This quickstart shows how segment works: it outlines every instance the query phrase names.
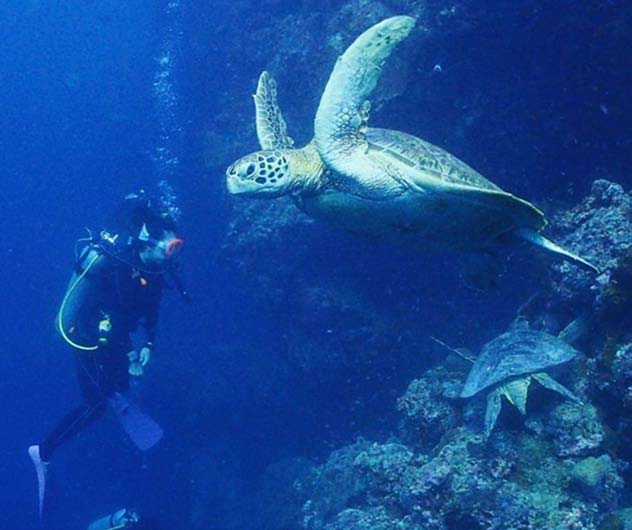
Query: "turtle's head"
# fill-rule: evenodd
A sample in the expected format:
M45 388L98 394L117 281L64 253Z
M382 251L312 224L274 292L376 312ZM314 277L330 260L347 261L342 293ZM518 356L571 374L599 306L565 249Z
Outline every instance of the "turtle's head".
M266 150L253 153L238 160L226 169L227 187L231 194L257 197L274 198L284 195L291 191L292 177L288 158L283 150Z

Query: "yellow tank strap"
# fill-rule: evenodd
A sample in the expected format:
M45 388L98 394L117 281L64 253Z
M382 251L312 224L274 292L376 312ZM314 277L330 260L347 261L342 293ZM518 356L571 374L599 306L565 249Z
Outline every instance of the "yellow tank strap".
M80 345L69 338L65 331L63 324L63 314L68 300L75 289L84 278L95 263L102 256L98 252L89 262L82 272L68 289L62 301L58 316L58 327L63 338L70 346L83 351L93 351L98 349L99 345L89 346ZM118 526L109 530L113 530L124 527Z

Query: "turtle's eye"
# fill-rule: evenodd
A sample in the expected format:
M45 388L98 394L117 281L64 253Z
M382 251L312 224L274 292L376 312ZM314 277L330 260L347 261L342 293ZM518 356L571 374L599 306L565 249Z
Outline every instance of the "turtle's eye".
M246 174L247 176L251 176L255 171L255 166L252 162L251 164L249 164L246 170Z

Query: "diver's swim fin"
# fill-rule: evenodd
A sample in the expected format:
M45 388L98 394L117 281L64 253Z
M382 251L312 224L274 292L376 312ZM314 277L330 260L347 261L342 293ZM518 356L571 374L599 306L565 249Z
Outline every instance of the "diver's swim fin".
M127 398L120 393L116 393L108 399L109 405L115 413L124 431L137 448L142 451L146 451L154 446L162 439L164 432L155 420L141 410L138 406L127 400Z
M532 229L522 228L514 232L514 235L521 239L541 248L548 252L553 254L569 262L591 271L595 273L599 274L599 269L584 259L561 247Z
M28 448L28 453L34 465L36 471L38 483L39 517L42 518L45 498L46 478L48 462L42 461L40 454L40 445L33 445Z

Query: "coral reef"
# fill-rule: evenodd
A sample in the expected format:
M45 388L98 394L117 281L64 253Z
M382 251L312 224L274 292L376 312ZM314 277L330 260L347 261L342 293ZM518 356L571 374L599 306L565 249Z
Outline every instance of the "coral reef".
M570 474L574 483L583 494L588 498L595 501L606 510L616 508L618 497L623 486L623 480L618 474L616 466L612 460L608 455L604 454L599 457L588 457L575 463Z
M577 457L597 454L603 447L605 436L604 427L599 418L596 408L590 404L582 404L566 401L555 406L552 411L526 422L527 427L538 433L546 433L554 442L557 454L561 457Z
M359 442L334 452L326 462L313 470L313 487L306 490L307 499L303 507L303 528L311 530L327 530L344 527L361 529L384 528L401 528L413 530L507 529L511 528L542 529L559 528L596 529L601 519L600 510L615 507L622 482L613 463L605 455L597 459L590 457L575 464L557 458L551 454L551 444L540 437L526 434L497 436L489 445L481 437L465 429L457 429L429 455L416 454L393 442L383 444ZM577 487L581 488L583 499L574 494Z
M455 395L450 396L452 389L456 386L461 386L462 378L456 378L452 373L440 368L431 370L421 378L411 381L405 393L397 400L397 408L402 418L399 425L399 437L410 446L431 449L441 438L444 434L458 425L461 420Z
M632 410L632 343L626 343L617 349L613 358L610 370L612 377L607 383L607 387L610 394L615 396L620 400L621 410L631 414Z
M567 264L560 264L557 268L558 273L554 281L554 289L562 302L586 305L591 304L593 310L604 311L613 304L622 304L620 292L613 284L618 274L614 272L627 263L625 259L626 253L632 246L632 197L624 191L620 185L604 180L596 180L593 184L589 195L575 207L557 214L553 217L554 232L562 244L591 261L601 270L601 275L596 278Z
M324 526L324 530L417 530L419 527L405 520L399 519L390 515L385 508L379 507L362 510L356 509L347 509L340 512L331 523Z

